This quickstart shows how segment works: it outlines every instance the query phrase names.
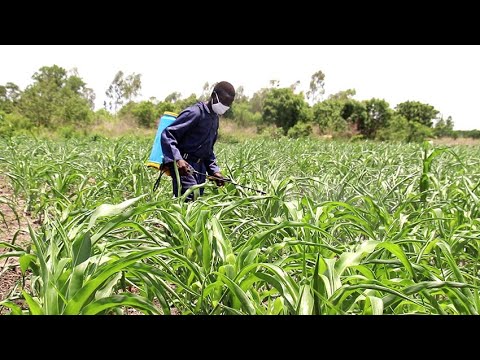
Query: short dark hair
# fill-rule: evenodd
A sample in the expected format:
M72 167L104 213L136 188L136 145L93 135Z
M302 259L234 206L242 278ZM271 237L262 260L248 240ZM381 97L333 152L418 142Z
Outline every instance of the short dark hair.
M227 96L233 98L235 97L235 89L231 83L225 81L221 81L215 85L213 91L217 92L217 94L219 94Z

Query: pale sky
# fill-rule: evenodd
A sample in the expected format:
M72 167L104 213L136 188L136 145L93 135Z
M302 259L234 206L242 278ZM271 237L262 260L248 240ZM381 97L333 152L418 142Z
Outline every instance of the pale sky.
M101 108L106 97L105 92L119 69L126 75L134 73L141 74L142 85L141 94L135 101L156 97L160 101L176 90L186 97L193 93L200 95L206 81L210 84L223 80L228 81L236 87L243 86L246 95L251 96L263 87L268 87L270 80L279 80L281 87L287 87L300 80L299 90L307 91L311 76L320 69L325 75L325 96L351 88L356 90L355 100L365 100L373 97L385 99L393 109L398 103L410 100L433 105L445 118L452 116L456 130L480 129L479 103L480 99L480 45L475 45L0 45L0 86L12 81L23 89L34 81L30 78L40 67L57 65L69 70L76 67L80 76L96 93L96 109Z

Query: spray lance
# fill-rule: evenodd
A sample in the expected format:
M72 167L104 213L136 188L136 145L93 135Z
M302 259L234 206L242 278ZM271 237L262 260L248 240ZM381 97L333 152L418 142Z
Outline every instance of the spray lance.
M191 167L188 169L188 173L192 175L192 174L196 173L197 174L202 175L211 180L218 180L226 182L229 182L236 186L237 186L254 191L263 195L266 195L266 192L242 185L235 182L231 179L227 178L222 178L202 173L197 171Z

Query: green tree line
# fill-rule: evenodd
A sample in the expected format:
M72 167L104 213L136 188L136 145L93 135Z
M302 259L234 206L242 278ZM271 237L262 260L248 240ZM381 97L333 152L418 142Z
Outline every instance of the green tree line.
M383 99L355 100L356 89L346 89L324 99L325 89L325 74L320 70L312 75L308 92L297 92L298 81L290 86L282 88L277 80L272 80L268 87L262 88L249 97L245 95L243 85L237 88L236 100L224 117L235 120L240 126L255 126L258 133L266 133L272 136L304 137L312 134L314 128L322 135L345 138L357 138L413 142L436 136L465 136L480 138L480 131L476 130L465 132L453 130L454 122L450 116L444 119L440 112L431 105L412 100L404 101L393 108ZM172 92L163 101L155 98L138 102L134 101L141 91L141 74L125 74L119 70L114 76L112 82L105 92L104 109L94 110L95 93L83 80L76 69L69 71L55 65L41 67L32 77L33 82L24 89L10 82L0 86L0 134L10 134L20 131L33 131L40 128L54 131L65 126L86 127L96 122L128 118L143 128L155 128L161 115L166 111L178 112L198 101L208 100L213 84L205 83L201 94L184 97L178 92Z

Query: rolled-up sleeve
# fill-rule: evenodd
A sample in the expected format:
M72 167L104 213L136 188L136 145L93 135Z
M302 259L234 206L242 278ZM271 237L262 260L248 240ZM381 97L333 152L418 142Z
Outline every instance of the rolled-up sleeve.
M161 133L161 144L164 157L164 163L168 163L182 159L182 155L178 147L184 136L195 124L200 114L195 112L195 108L188 108L179 114L176 120Z

